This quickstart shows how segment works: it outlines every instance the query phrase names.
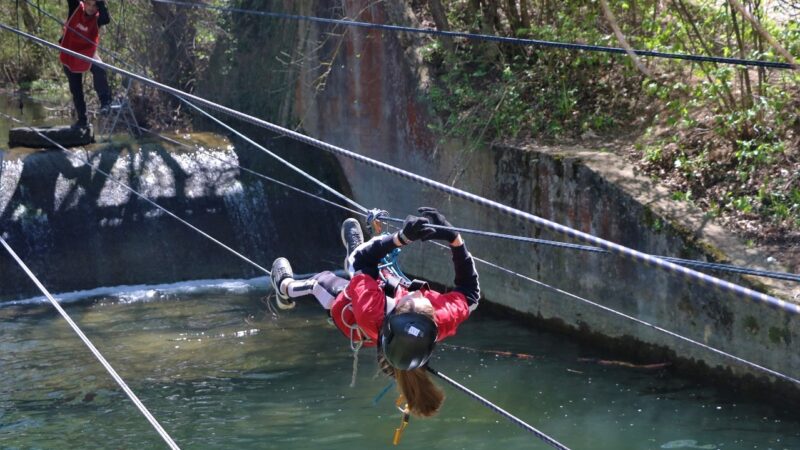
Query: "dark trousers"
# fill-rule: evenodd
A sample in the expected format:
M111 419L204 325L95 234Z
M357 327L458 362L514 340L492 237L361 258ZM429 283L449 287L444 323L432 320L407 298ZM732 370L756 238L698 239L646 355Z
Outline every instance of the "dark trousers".
M73 73L65 66L62 67L67 77L77 116L79 121L83 122L87 122L87 110L83 90L83 73ZM93 79L94 88L98 95L101 105L105 105L111 103L111 94L105 69L93 64L90 69Z

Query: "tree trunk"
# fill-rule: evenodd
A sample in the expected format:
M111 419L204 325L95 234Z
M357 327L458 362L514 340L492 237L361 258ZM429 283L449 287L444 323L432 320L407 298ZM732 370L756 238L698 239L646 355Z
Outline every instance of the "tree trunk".
M447 18L446 11L440 0L429 0L429 7L435 24L438 30L443 31L450 31L449 23ZM439 38L445 50L450 54L453 50L453 42L451 38L447 36L443 36Z
M159 23L162 32L164 47L164 55L156 65L156 73L160 74L164 83L176 86L180 89L191 92L195 80L194 73L194 62L192 49L185 46L194 43L194 38L196 31L185 13L176 14L169 5L163 3L151 2L154 14Z
M511 29L511 35L514 36L516 35L516 30L522 27L522 23L520 18L520 14L517 8L517 0L505 0L505 6L504 11L509 21Z
M520 17L521 23L523 28L529 29L531 24L530 19L530 12L529 7L528 0L520 0Z

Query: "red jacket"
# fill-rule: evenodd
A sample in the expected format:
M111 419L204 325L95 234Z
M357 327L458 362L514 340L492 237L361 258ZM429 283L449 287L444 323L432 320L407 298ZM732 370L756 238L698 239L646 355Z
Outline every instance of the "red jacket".
M351 326L358 325L352 337L355 342L363 341L363 345L369 347L375 346L385 316L386 304L386 298L383 290L375 279L369 275L361 273L353 277L345 290L339 294L332 304L330 312L334 323L346 337L351 338ZM466 296L462 292L454 291L443 294L426 288L422 293L431 303L435 311L434 320L438 329L437 342L455 334L459 324L468 318L470 313ZM406 292L399 292L395 298L402 296Z
M91 16L86 15L83 2L81 2L67 22L64 29L64 34L61 41L61 45L68 49L89 57L93 58L95 55L99 38L99 28L98 19L100 14L99 11ZM71 72L78 73L82 73L88 71L91 67L91 62L76 57L63 52L60 55L60 60Z

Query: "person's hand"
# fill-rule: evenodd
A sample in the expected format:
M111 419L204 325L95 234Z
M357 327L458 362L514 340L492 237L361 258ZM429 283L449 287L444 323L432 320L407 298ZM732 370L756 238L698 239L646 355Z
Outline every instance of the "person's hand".
M420 207L418 210L423 217L429 220L431 224L439 226L452 227L443 214L440 213L437 209L430 207ZM451 243L459 236L458 232L451 230L439 228L435 228L435 232L422 240L440 240Z
M420 240L426 240L438 230L430 227L429 219L410 215L405 218L402 230L398 234L398 238L403 245L406 245L413 241Z

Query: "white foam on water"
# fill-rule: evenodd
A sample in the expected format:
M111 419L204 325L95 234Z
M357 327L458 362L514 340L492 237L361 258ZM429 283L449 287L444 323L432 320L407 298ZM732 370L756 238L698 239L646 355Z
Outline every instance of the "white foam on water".
M91 297L105 297L118 300L123 303L130 303L150 301L180 294L192 294L218 292L228 292L240 294L265 290L269 284L268 277L257 277L250 279L219 279L195 280L175 283L152 285L124 285L112 287L103 287L87 290L53 294L54 298L61 304L74 303ZM0 302L0 307L32 305L49 302L43 295L31 298Z

